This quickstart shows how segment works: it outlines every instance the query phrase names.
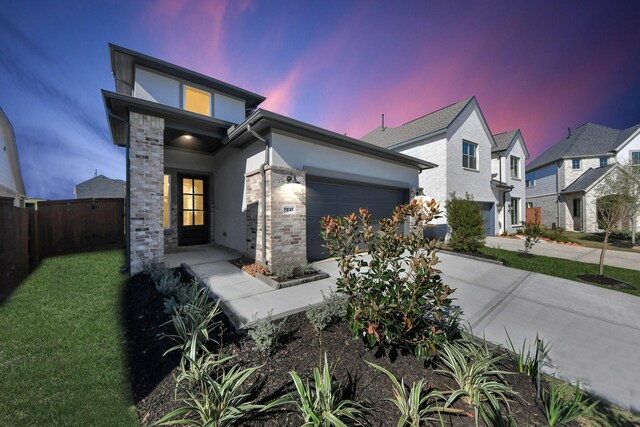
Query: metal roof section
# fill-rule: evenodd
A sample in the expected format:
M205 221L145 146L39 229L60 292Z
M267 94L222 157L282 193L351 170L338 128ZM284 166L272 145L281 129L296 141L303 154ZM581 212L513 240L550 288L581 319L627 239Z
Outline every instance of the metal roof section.
M387 127L377 127L361 138L361 140L374 145L387 148L406 141L438 132L446 129L475 97L471 97L448 106L410 121L398 127L393 128Z
M116 92L123 94L132 94L134 81L134 69L136 65L143 66L150 69L159 71L165 74L195 83L245 100L247 108L255 108L266 99L265 97L233 85L185 68L114 44L109 43L112 72L116 79Z
M586 171L566 188L560 192L562 193L587 192L612 170L616 167L615 163L609 165L597 168L591 168Z
M380 158L413 167L420 170L435 168L436 164L422 160L380 147L331 131L263 109L258 109L242 123L229 132L228 139L223 143L241 146L251 141L253 137L247 130L247 126L259 133L264 132L271 128L288 132L305 137L313 141L342 149L367 155L373 157Z

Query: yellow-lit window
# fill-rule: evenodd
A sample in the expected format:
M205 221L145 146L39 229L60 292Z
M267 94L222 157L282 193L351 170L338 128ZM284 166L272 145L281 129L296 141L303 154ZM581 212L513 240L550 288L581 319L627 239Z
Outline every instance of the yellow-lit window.
M184 85L184 109L192 112L204 115L211 116L211 94L207 92L199 90L195 88Z
M170 175L166 174L164 176L164 181L163 204L163 228L169 228L170 224L170 193L169 195L170 187Z
M199 179L184 178L182 183L183 187L183 226L203 226L204 224L205 211L204 200L204 181Z

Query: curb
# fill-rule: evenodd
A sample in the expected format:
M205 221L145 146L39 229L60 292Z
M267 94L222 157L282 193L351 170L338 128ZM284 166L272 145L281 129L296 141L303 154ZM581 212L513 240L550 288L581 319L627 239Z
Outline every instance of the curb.
M437 250L439 251L456 256L475 260L493 264L503 266L505 266L504 262L502 261L488 259L481 257L476 256L457 252L450 250L441 248Z

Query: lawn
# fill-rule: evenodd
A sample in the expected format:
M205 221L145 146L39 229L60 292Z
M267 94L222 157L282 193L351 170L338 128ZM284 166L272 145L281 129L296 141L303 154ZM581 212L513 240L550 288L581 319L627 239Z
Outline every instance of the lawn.
M51 258L45 260L0 308L0 370L3 376L0 385L0 425L80 425L133 426L137 424L128 378L123 346L120 305L124 276L118 272L124 260L121 251L107 251Z
M603 245L603 236L599 234L568 231L564 231L563 235L572 241L579 243L584 246L601 249ZM631 240L625 240L615 239L610 237L607 249L629 252L640 253L640 250L634 249Z
M598 265L574 261L537 255L532 257L520 257L517 252L494 248L485 247L481 249L482 253L495 257L503 261L507 266L528 271L554 276L576 281L580 281L576 278L577 275L594 274L598 274ZM622 281L635 287L633 290L619 290L619 291L638 296L640 296L640 271L608 266L605 266L605 275Z

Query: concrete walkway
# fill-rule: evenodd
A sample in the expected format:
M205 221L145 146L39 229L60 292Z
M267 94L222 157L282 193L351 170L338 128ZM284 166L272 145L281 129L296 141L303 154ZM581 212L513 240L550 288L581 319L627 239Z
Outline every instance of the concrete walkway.
M475 336L485 336L487 340L507 346L505 328L517 348L525 338L530 343L537 334L551 345L550 358L558 376L571 381L579 380L586 389L624 408L640 411L640 298L618 292L554 277L514 269L440 252L440 268L443 272L446 283L457 289L453 295L463 310L463 319L471 325Z
M546 242L542 240L533 247L532 253L545 256L573 260L588 263L599 264L601 249L577 246L564 245ZM636 253L612 250L607 250L605 257L605 265L637 270L640 270L640 252ZM524 250L524 241L521 239L505 238L488 236L486 239L487 246L513 251L517 251Z

